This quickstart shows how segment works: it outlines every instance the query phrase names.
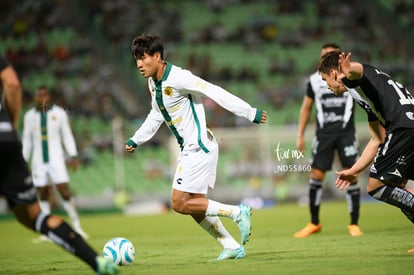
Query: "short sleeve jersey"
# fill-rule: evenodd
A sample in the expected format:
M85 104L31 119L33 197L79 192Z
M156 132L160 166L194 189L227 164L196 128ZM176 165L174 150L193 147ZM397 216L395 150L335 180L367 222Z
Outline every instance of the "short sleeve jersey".
M354 105L352 96L345 92L342 96L337 96L331 91L329 89L326 83L318 72L314 72L309 78L306 95L314 100L316 111L317 124L316 133L318 136L325 135L342 135L345 133L355 133L354 118Z
M344 78L343 81L344 85L349 88L355 88L349 92L355 100L368 114L368 121L379 121L388 132L401 128L414 128L414 98L406 88L401 84L395 81L387 74L370 65L363 64L363 77L358 80L351 80Z
M10 141L14 141L18 140L16 133L12 126L11 120L8 114L5 106L3 101L1 99L3 99L3 88L1 85L0 88L0 142ZM9 65L5 59L0 56L0 72L4 70Z

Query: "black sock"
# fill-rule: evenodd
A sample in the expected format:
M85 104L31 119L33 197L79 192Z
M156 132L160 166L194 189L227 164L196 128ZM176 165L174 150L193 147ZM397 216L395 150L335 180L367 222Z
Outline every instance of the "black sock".
M360 187L356 184L358 183L354 183L348 188L347 193L346 195L349 206L351 219L351 224L358 224L360 208L360 193L361 195Z
M316 225L320 224L319 223L319 214L320 204L322 193L322 181L311 179L309 182L310 186L309 193L309 202L311 218L311 222Z
M81 259L90 266L93 270L97 271L97 266L96 259L97 253L85 242L81 236L77 233L64 221L59 225L55 228L50 228L47 223L47 220L52 216L41 213L37 218L35 224L35 230L47 236L52 241L71 253L75 255Z
M389 186L386 185L369 192L369 195L379 200L400 208L403 213L405 214L410 221L414 222L414 194L413 194L405 189L399 187Z

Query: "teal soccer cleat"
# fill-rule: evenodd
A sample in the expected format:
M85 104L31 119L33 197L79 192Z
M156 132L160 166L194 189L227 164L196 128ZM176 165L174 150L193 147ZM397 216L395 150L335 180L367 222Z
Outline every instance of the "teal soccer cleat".
M241 235L241 242L243 246L249 239L250 234L251 236L251 207L247 205L243 204L242 204L238 207L240 207L240 213L235 222L236 222L239 228Z
M118 265L110 260L105 258L101 256L97 256L99 257L96 257L97 269L97 274L100 275L119 275L122 273L120 273Z
M223 250L216 260L236 259L238 259L245 258L246 254L243 246L238 247L240 248L234 249L228 249L228 248Z

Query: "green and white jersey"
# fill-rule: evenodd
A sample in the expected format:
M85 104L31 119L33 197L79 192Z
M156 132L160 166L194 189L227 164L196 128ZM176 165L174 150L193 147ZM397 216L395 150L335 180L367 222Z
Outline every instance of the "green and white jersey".
M253 122L259 123L262 115L262 111L251 107L249 104L220 87L204 80L199 77L194 75L189 71L173 65L167 62L165 72L160 80L155 81L151 78L147 79L152 99L152 108L143 124L130 139L138 146L152 138L160 126L162 122L166 123L170 130L176 138L181 150L186 149L195 149L200 148L207 153L210 147L214 141L210 140L207 130L205 111L202 102L202 97L208 97L224 108L238 116L246 118Z
M47 110L43 111L39 111L35 108L32 108L25 113L22 138L23 152L23 156L28 163L31 158L32 167L45 163L55 163L60 164L65 163L66 155L72 157L76 157L78 154L74 137L70 125L68 116L65 110L57 105L53 105Z

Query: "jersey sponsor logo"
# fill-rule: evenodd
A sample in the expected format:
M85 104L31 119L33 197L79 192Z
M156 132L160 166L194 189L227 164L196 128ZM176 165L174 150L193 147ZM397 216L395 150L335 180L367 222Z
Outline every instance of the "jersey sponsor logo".
M410 193L406 191L403 189L398 188L394 188L390 196L390 199L394 200L403 204L409 207L412 207L414 204L414 196Z
M407 117L411 120L414 120L414 113L412 112L407 112L405 113Z
M166 87L164 90L164 94L170 97L173 95L173 91L171 87Z
M183 121L183 118L181 117L179 117L171 121L166 121L166 124L169 126L175 125Z
M37 192L35 188L33 187L23 192L19 192L17 195L17 198L20 199L24 200L31 199L37 196Z
M391 172L388 172L388 174L394 175L398 177L402 177L398 169L396 167L395 171Z
M321 104L327 108L340 107L344 106L347 100L347 98L345 97L338 97L334 96L336 97L329 97L321 99Z

